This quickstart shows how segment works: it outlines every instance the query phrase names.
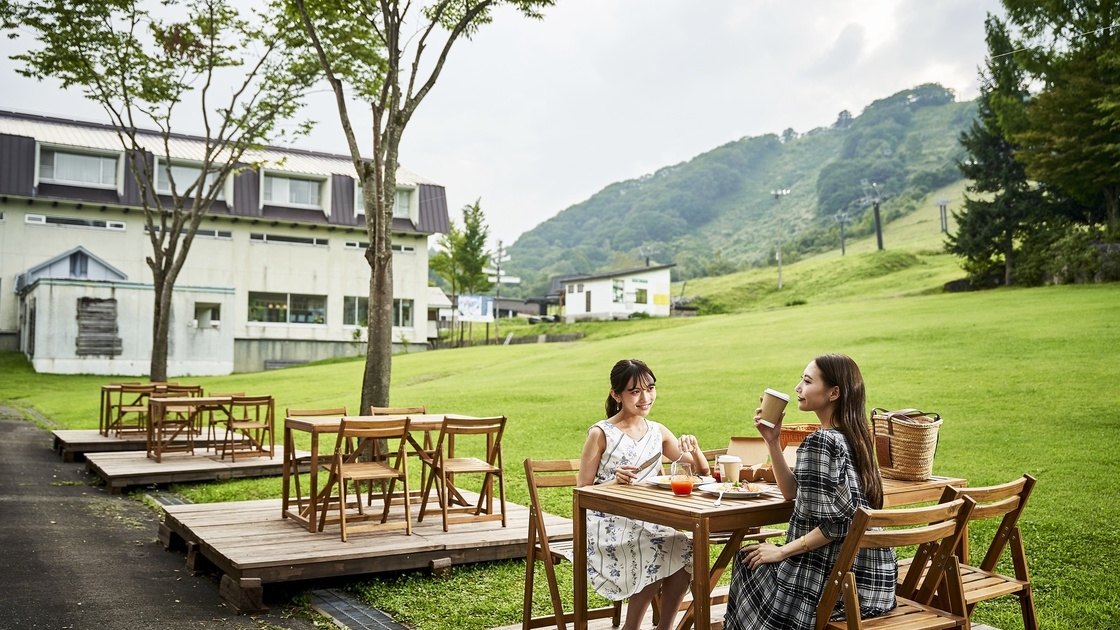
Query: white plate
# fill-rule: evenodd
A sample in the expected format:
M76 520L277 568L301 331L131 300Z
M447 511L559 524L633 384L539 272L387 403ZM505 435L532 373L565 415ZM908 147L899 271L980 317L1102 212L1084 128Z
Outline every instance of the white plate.
M723 490L723 499L752 499L767 495L777 489L773 486L767 486L759 484L762 488L756 492L734 489L733 485L729 483L707 483L697 488L701 491L717 495Z
M664 475L660 476L655 476L643 481L647 483L653 484L665 489L671 489L671 481L672 477L669 475ZM714 477L708 476L694 476L693 488L707 484L713 484L715 481Z

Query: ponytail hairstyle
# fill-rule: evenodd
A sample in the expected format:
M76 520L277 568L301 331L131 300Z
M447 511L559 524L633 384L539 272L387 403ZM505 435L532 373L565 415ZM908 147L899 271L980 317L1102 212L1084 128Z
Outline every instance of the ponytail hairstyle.
M816 357L814 361L827 387L838 387L839 396L833 409L832 423L845 437L853 456L863 492L871 508L881 510L883 502L882 482L873 453L873 440L866 410L866 397L863 379L857 364L849 356L838 354L827 354Z
M644 362L636 359L620 360L614 366L610 374L611 392L616 395L620 395L633 384L642 386L652 386L656 381L654 374ZM607 418L611 418L621 410L621 403L611 395L607 396L605 407Z

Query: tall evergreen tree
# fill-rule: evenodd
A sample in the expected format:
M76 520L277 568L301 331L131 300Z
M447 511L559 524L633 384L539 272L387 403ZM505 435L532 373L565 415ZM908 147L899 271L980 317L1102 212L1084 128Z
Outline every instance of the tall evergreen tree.
M1013 283L1017 244L1024 232L1031 228L1033 215L1043 203L1043 193L1028 181L1023 165L1014 159L1018 147L1006 138L1022 124L1024 105L1027 99L1023 70L1009 53L1013 50L1005 25L996 17L989 15L986 21L986 36L989 52L986 68L981 72L982 84L977 116L969 129L961 134L960 142L968 153L968 158L958 164L962 174L971 181L967 189L974 196L966 196L963 209L953 213L958 225L957 233L948 236L947 250L963 258L965 270L975 284L985 284L1002 271L1002 281L1006 286Z

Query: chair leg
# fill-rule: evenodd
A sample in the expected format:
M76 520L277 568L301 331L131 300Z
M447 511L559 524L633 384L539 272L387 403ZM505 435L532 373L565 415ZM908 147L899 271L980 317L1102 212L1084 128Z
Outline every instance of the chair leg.
M435 480L435 476L433 473L429 473L426 484L424 484L422 501L421 504L420 511L417 518L417 522L422 522L423 518L426 514L426 510L431 490Z

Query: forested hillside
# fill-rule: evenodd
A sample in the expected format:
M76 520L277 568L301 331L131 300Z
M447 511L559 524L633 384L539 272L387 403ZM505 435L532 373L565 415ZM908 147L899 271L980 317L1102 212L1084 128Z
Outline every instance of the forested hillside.
M881 207L886 220L903 215L932 190L961 178L955 162L963 156L957 139L976 114L975 102L956 103L951 91L929 83L872 103L859 116L841 112L833 126L798 134L792 131L736 140L687 161L637 179L615 183L522 235L510 249L509 273L522 277L521 295L545 295L551 276L641 266L647 254L654 263L676 263L675 279L703 277L773 263L780 216L783 260L790 263L804 253L840 246L837 213L847 213L847 234L855 236L874 230L866 196L876 190L886 200ZM790 189L779 203L770 192L776 189Z

